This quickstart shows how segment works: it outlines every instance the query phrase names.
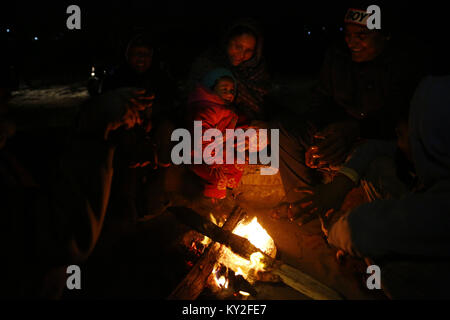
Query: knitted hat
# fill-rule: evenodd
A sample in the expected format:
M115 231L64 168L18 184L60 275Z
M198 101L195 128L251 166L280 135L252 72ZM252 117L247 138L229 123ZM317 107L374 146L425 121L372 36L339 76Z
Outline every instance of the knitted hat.
M216 83L217 80L223 77L227 77L231 78L234 82L236 88L236 80L234 76L230 70L223 68L218 68L212 70L205 75L201 82L205 87L209 88L213 88Z

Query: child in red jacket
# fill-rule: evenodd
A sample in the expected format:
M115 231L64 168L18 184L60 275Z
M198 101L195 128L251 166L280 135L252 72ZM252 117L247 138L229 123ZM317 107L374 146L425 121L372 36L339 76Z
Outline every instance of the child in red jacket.
M190 127L194 121L202 121L202 138L205 131L209 129L217 129L222 133L223 139L223 163L219 164L215 163L211 164L195 164L191 165L191 170L203 180L205 184L204 191L204 196L216 199L222 199L226 197L226 189L236 187L241 179L245 164L226 164L225 145L226 129L235 129L238 122L238 116L231 104L234 100L236 93L236 82L231 72L226 69L215 69L206 75L201 84L198 84L189 97L188 104L188 108L190 116ZM202 153L211 142L202 140Z

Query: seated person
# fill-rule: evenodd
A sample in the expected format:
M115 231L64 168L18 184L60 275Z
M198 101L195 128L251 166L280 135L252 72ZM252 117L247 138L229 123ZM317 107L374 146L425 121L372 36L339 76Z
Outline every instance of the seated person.
M209 48L195 59L192 65L187 83L188 90L192 90L199 81L200 83L207 73L217 68L224 68L231 71L236 80L237 91L234 104L240 115L240 121L243 123L249 123L253 121L267 121L274 110L270 110L266 99L272 87L263 52L264 35L258 22L251 19L238 19L229 25L220 37L223 40L218 44Z
M125 54L126 61L105 77L101 85L101 94L120 88L131 87L139 89L139 99L134 102L145 107L140 113L143 121L131 130L120 130L115 134L118 141L115 163L116 177L112 189L115 215L133 223L140 220L145 221L162 212L170 202L163 186L166 179L167 169L171 164L170 154L172 146L171 135L177 121L173 108L174 104L175 87L169 77L160 67L154 44L146 34L137 34L128 43Z
M232 104L236 95L236 81L232 73L226 69L214 69L206 75L201 84L199 84L190 95L188 102L188 111L189 127L192 128L194 121L202 121L202 136L206 130L214 128L220 130L223 136L223 141L213 141L216 143L224 143L225 141L226 129L235 129L238 122L238 116L233 108ZM204 196L214 199L225 199L227 188L235 188L240 181L245 164L225 164L225 142L223 146L223 164L195 164L191 165L190 169L204 181ZM204 149L212 142L206 142L202 140L202 150L194 150L192 155L202 157Z
M327 54L319 76L319 80L314 90L311 108L303 117L304 121L299 123L298 117L292 119L294 123L276 124L280 129L280 173L288 200L275 209L274 217L288 216L293 220L299 217L301 208L292 204L305 195L293 192L295 188L313 186L321 182L323 178L316 166L311 167L306 158L311 155L317 159L321 167L325 167L332 172L342 164L356 145L365 139L380 139L387 140L395 138L395 127L402 114L407 113L412 95L423 74L422 61L416 49L407 49L412 44L403 42L390 33L388 19L383 20L383 28L379 30L369 30L364 22L354 21L351 14L347 14L345 20L345 41L337 42ZM353 11L365 12L366 8L359 10L349 8L349 13Z
M411 157L411 152L408 137L408 126L407 119L402 119L396 128L397 140L367 140L357 147L346 162L339 170L330 183L310 188L305 187L294 190L306 196L294 204L300 207L300 212L305 215L318 214L322 217L329 216L334 212L340 209L347 194L360 183L364 189L368 200L373 201L380 199L398 199L419 187L417 178Z
M391 298L449 298L448 287L450 280L446 273L449 267L450 220L450 131L448 125L450 121L449 94L450 76L444 77L427 77L420 84L411 102L411 109L409 121L409 140L412 160L422 187L417 191L409 193L400 199L392 199L378 200L364 204L344 215L329 228L329 243L352 255L372 259L381 267L382 273L381 281L383 287Z

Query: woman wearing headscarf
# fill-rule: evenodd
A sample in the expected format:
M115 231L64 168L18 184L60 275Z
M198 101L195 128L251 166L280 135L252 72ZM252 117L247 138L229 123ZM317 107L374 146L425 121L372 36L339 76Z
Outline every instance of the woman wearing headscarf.
M219 46L211 48L197 58L193 64L189 77L188 88L191 92L196 84L200 82L208 72L218 68L225 68L231 70L237 81L237 96L235 102L239 115L239 123L247 123L257 120L265 120L267 111L264 105L264 99L270 90L270 80L266 68L265 60L263 56L263 37L260 28L256 22L251 20L239 20L231 25L225 33Z

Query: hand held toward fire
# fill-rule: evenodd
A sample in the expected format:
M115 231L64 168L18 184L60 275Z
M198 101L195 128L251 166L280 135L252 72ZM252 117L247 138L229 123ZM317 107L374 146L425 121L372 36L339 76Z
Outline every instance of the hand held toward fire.
M134 106L137 110L142 111L151 108L153 104L153 102L155 98L155 94L154 93L150 93L146 90L142 89L141 89L133 91L134 98L130 99L130 101Z
M358 254L353 245L351 237L351 232L350 227L348 221L348 217L350 212L345 213L338 221L331 226L329 230L327 239L329 244L345 252L355 256Z
M109 98L111 103L116 104L114 107L109 104L101 104L101 107L110 107L111 111L109 111L109 120L107 123L104 133L104 139L108 140L110 133L122 127L126 129L130 129L137 125L142 125L147 111L146 106L148 104L141 103L142 92L138 90L123 89L118 91L115 93L111 93L112 96L117 94L117 98ZM151 127L151 121L150 123L150 129Z
M352 121L346 121L344 122L334 123L325 128L322 132L316 133L314 137L316 141L321 140L317 145L315 149L309 152L313 155L312 163L320 163L315 167L319 167L325 163L334 166L338 165L344 162L352 146L359 135L359 123ZM306 158L308 166L308 160L311 161L307 156Z
M324 219L325 224L332 214L340 209L347 193L354 187L354 182L342 174L338 174L331 183L321 185L311 188L301 188L293 189L297 192L304 193L305 197L301 200L293 204L298 207L295 211L296 215L288 218L295 220L299 215L308 214L317 214Z
M223 179L225 178L225 174L223 168L219 166L210 166L208 167L209 173L212 177L213 176L217 179Z

